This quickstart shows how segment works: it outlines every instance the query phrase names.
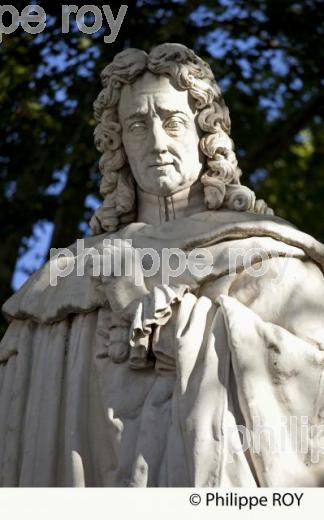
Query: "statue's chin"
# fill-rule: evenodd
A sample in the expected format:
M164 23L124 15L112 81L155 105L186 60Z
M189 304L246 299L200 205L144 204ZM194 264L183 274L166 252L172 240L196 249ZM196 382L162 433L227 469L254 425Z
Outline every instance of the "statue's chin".
M182 191L187 190L191 187L192 183L184 183L180 185L177 183L173 183L167 178L161 177L157 182L156 186L146 189L142 190L151 195L158 197L166 197L174 195Z
M147 193L158 197L162 197L169 196L176 192L184 188L176 182L172 182L169 175L159 172L159 174L154 176L155 177L154 182L150 186L146 186L141 189Z

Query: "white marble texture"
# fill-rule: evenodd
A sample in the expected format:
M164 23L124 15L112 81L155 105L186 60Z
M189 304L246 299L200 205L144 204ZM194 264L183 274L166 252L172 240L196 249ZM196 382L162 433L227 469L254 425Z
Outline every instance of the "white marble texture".
M85 276L78 277L75 269L53 287L50 276L53 258L22 287L2 308L11 324L0 346L0 486L318 486L324 483L324 440L321 427L324 416L324 245L274 215L263 201L256 201L253 192L239 183L240 174L231 139L228 110L208 66L182 45L166 44L155 48L149 56L138 50L128 50L118 55L102 74L104 89L94 105L98 124L94 137L101 155L103 205L92 219L93 236L85 239L85 247L94 247L102 259L104 238L131 240L134 254L131 259L142 282L136 284L132 275L115 276L93 275L91 261L86 260ZM143 248L153 248L160 256L165 248L177 248L187 255L194 249L206 250L213 260L210 274L201 276L187 269L165 285L161 267L154 276L147 277L134 251ZM259 248L268 258L261 264L255 259L253 269L265 268L257 274L244 263L244 256ZM240 248L241 254L233 267L231 252ZM77 247L74 243L69 263L76 261ZM241 434L248 431L249 447ZM117 247L111 247L111 254L118 255Z

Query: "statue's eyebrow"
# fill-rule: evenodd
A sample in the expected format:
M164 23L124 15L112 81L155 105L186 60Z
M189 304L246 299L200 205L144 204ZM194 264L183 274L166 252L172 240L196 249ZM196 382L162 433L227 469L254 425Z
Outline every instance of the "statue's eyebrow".
M176 114L180 114L188 119L189 118L188 114L178 109L171 109L167 108L159 107L157 111L161 115L169 117ZM147 110L139 109L137 111L126 118L125 121L126 122L136 119L139 117L144 117L148 116L149 112Z
M148 112L146 110L140 109L134 113L128 116L124 121L127 122L131 120L135 119L139 117L144 117L148 115Z
M188 119L189 118L188 114L176 108L174 109L166 108L162 107L158 107L158 108L157 112L164 116L168 116L169 117L173 115L179 115L177 114L184 116Z

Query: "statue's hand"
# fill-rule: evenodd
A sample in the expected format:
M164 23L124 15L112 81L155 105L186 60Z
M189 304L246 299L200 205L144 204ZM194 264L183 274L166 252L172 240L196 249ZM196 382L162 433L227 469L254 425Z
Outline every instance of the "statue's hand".
M271 207L270 209L263 199L257 199L254 206L254 212L258 214L263 214L274 215L274 212Z

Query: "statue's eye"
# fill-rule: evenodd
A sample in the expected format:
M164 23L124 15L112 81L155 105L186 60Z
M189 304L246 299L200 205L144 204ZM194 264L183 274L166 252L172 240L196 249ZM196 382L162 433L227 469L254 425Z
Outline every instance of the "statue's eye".
M144 121L137 121L133 123L128 128L131 133L140 134L146 131L146 125Z
M186 124L185 120L178 116L172 116L164 122L164 127L167 131L176 133L180 132L184 130L186 126Z

